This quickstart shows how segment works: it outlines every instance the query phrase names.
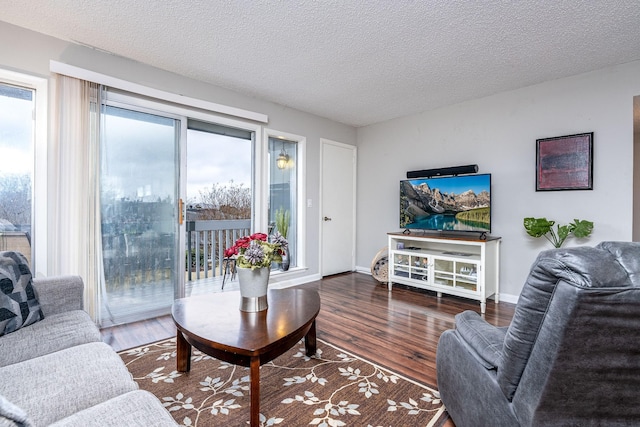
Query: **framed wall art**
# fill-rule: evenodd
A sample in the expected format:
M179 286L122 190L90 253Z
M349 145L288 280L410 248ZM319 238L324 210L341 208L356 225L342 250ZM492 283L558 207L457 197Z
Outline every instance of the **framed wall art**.
M593 190L593 132L536 140L536 191L579 190Z

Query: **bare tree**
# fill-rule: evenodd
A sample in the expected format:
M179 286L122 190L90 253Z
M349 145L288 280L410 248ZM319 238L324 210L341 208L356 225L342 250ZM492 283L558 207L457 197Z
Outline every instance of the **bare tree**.
M31 224L31 183L30 176L26 174L21 175L15 174L0 175L0 220L5 220L14 225L18 229Z
M200 201L195 204L200 207L200 219L249 219L251 214L251 188L245 187L242 183L236 184L232 180L227 184L214 183L210 189L200 190Z

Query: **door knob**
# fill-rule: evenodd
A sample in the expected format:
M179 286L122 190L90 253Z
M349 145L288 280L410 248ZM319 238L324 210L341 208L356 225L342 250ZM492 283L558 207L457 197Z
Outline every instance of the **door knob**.
M330 217L324 216L324 221L331 221L332 219Z

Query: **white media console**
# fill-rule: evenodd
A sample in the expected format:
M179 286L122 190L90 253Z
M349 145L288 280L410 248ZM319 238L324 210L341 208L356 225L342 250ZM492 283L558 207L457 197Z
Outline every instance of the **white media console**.
M501 237L488 236L484 239L476 239L464 237L441 237L415 231L410 233L394 232L388 234L389 259L388 264L388 287L391 292L393 282L437 292L438 298L444 293L472 299L480 301L481 313L485 314L487 297L494 296L495 302L499 303L499 260Z

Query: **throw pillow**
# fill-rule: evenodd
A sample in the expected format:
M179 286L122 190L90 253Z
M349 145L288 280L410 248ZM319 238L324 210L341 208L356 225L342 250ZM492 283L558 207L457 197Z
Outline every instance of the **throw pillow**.
M0 252L0 336L13 332L25 326L30 325L44 318L32 284L32 276L26 259L21 253L10 251Z

